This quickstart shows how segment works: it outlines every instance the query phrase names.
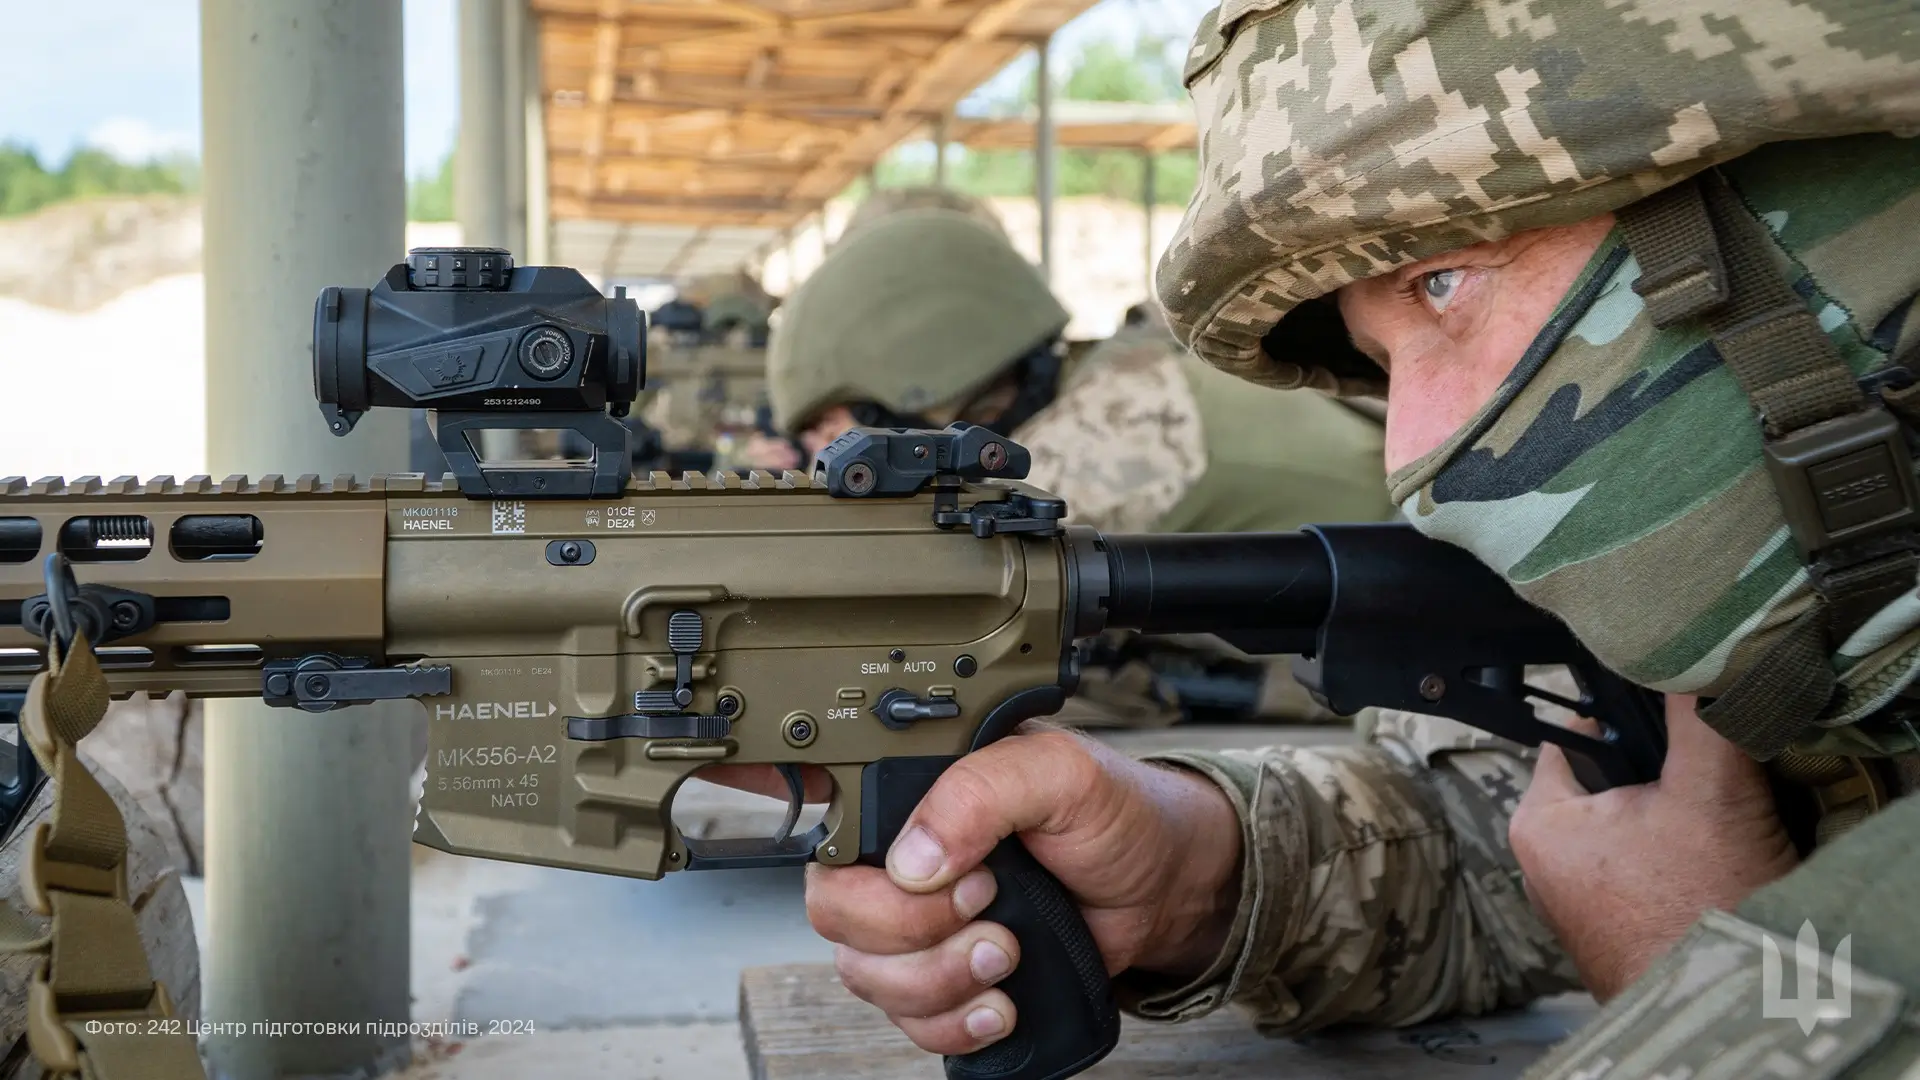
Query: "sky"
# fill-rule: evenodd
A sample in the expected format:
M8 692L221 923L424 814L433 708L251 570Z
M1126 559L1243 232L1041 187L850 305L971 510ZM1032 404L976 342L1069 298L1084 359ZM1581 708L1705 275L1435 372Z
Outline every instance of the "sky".
M6 14L7 33L0 35L0 142L22 143L36 151L44 162L57 163L80 145L94 145L133 162L180 152L197 154L199 143L198 0L92 0L52 4L13 0ZM432 172L451 148L457 123L457 84L444 76L456 51L455 0L395 0L403 3L407 77L405 87L407 172L413 176ZM1206 0L1104 0L1056 36L1056 71L1090 40L1109 38L1128 41L1145 32L1172 39L1172 47L1184 53L1185 39L1211 4ZM1030 53L982 89L982 96L998 96L1032 71Z

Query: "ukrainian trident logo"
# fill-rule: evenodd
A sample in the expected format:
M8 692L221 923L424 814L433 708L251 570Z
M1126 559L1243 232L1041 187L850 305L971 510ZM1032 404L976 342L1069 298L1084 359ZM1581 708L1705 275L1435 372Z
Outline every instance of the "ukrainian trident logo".
M1851 1016L1852 969L1851 964L1851 934L1844 937L1834 950L1831 971L1832 997L1820 997L1820 963L1822 951L1818 933L1809 920L1805 920L1798 933L1794 946L1796 975L1795 993L1791 998L1785 995L1781 951L1772 933L1763 935L1762 1007L1764 1019L1794 1019L1807 1036L1821 1020L1845 1019Z

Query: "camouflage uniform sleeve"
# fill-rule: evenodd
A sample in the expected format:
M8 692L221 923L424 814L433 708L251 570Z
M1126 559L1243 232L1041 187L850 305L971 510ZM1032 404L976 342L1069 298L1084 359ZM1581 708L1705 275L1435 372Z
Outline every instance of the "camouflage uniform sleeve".
M1207 457L1200 408L1178 358L1167 343L1113 340L1097 348L1055 399L1013 435L1033 456L1028 482L1064 498L1072 521L1109 532L1148 532L1181 501L1207 471Z
M1181 987L1127 973L1119 982L1127 1010L1146 1019L1187 1020L1230 1002L1246 1008L1263 1031L1282 1037L1342 1023L1406 1026L1447 1014L1477 1014L1579 986L1573 967L1528 905L1506 838L1506 824L1532 772L1522 749L1447 720L1390 713L1380 715L1370 746L1161 753L1145 758L1201 772L1224 788L1243 825L1243 889L1230 938L1211 968Z

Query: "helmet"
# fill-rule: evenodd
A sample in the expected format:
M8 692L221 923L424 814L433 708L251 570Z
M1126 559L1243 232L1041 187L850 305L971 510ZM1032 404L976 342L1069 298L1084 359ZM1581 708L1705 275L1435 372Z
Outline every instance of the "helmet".
M900 211L873 222L839 245L790 298L768 345L769 392L775 424L782 431L794 432L820 410L837 403L872 402L894 413L907 414L971 398L1023 357L1054 341L1070 317L1032 266L999 235L967 215L942 209Z
M1007 240L1004 224L984 200L947 188L936 186L911 186L877 191L858 204L840 235L839 242L843 242L856 231L886 216L908 210L929 209L944 209L967 215Z
M764 346L768 332L768 321L771 305L746 293L734 291L718 295L709 302L704 311L704 332L708 341L724 341L734 329L743 331L750 345Z
M1345 284L1522 230L1571 224L1619 209L1768 142L1920 129L1920 58L1912 4L1885 2L1804 5L1701 0L1678 6L1547 0L1490 7L1459 2L1417 4L1361 23L1345 0L1226 0L1198 28L1185 73L1204 130L1197 191L1155 278L1175 334L1206 361L1258 383L1360 394L1381 393L1386 375L1351 347L1328 295Z

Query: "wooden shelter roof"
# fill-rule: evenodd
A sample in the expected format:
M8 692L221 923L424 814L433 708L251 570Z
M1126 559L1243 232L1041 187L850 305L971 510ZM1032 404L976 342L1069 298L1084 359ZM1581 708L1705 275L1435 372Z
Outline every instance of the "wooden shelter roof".
M1197 128L1185 104L1149 104L1061 100L1054 103L1053 114L1056 146L1062 149L1107 150L1132 150L1155 153L1197 147ZM948 125L949 140L975 150L1032 149L1036 136L1036 116L1031 109L1023 117L962 119Z
M1090 7L1096 0L531 0L539 26L549 205L554 222L554 258L616 276L672 275L730 268L838 195L889 149L924 128L1026 49Z

